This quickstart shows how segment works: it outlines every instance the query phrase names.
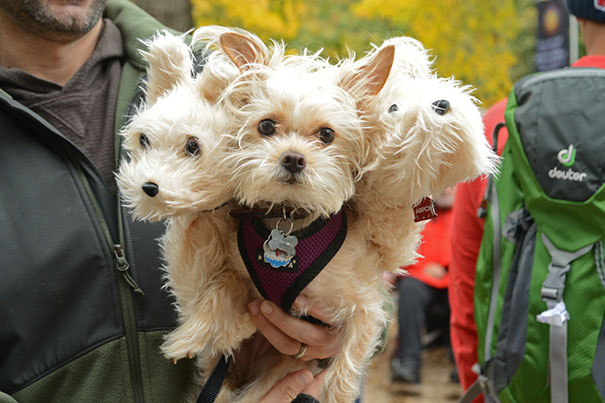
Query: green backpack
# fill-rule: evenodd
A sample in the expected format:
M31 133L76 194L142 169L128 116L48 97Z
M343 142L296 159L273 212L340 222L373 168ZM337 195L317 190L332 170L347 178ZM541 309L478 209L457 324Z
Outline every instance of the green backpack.
M517 82L509 96L505 116L509 137L504 149L500 174L490 179L485 198L488 206L484 234L477 263L475 283L475 317L479 339L480 376L461 401L470 401L482 392L488 401L535 403L540 402L602 402L605 398L605 266L603 250L605 229L605 70L590 68L569 68L562 70L531 75ZM497 148L497 129L493 141Z

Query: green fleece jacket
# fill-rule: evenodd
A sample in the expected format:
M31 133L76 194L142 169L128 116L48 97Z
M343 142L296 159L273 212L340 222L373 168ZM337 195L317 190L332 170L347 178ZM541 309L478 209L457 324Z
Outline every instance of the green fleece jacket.
M158 351L163 335L175 327L176 319L172 297L163 288L160 252L156 240L164 231L164 225L131 221L129 214L117 208L117 200L105 188L100 174L88 158L53 126L0 89L0 246L0 273L0 402L60 402L113 403L117 402L160 403L182 402L184 397L195 394L193 364L187 359L175 366ZM139 40L148 38L164 27L128 0L108 0L106 14L121 31L126 54L122 72L116 115L116 133L124 122L129 106L135 97L145 66L139 50L144 44ZM145 293L140 296L129 284L127 277L133 278ZM129 265L125 275L122 256L118 252L123 249Z

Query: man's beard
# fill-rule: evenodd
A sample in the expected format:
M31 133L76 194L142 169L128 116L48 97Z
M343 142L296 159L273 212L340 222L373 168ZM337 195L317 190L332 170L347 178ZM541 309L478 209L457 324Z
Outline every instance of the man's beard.
M93 0L89 7L78 9L74 8L81 2L75 0L67 1L63 4L73 4L74 10L66 10L58 6L54 6L48 2L43 0L1 0L0 6L27 29L41 35L49 35L51 39L72 38L80 37L90 31L96 24L102 16L105 6L106 0Z

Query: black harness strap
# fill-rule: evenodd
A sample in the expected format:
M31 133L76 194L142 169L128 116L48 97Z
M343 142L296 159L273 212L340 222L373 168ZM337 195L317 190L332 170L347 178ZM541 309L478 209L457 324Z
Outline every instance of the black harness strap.
M203 388L197 400L197 403L213 403L215 400L221 388L228 371L229 366L232 360L232 356L223 356L216 365Z

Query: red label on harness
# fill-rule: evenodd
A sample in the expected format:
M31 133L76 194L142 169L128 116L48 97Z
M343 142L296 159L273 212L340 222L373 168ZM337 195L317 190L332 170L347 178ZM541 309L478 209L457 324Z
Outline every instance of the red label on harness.
M429 197L425 197L417 204L413 207L414 211L414 217L415 215L414 221L418 222L431 219L437 216L432 199Z

